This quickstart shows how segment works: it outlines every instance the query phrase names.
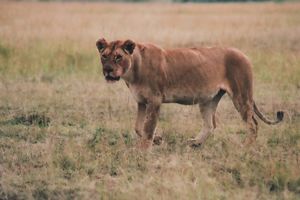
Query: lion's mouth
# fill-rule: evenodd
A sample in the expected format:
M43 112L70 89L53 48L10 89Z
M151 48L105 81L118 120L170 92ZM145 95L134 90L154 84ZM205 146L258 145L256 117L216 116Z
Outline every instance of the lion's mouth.
M118 76L115 77L110 75L106 75L105 77L106 81L111 82L119 81L120 79L120 77Z

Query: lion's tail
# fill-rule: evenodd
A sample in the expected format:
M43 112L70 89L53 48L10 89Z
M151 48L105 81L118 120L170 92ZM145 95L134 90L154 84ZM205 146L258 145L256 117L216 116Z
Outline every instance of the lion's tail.
M266 118L259 110L256 105L254 101L254 110L256 114L261 120L267 124L272 125L276 124L282 121L284 117L284 112L282 111L278 111L277 114L277 119L275 121L271 121Z

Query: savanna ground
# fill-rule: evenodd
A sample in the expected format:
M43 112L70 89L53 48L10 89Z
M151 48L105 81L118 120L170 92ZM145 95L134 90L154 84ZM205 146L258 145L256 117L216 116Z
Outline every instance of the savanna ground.
M0 199L300 199L300 4L251 3L247 4L139 4L53 3L15 3L1 2L0 7ZM227 95L221 102L218 108L217 129L203 147L194 149L187 146L186 141L197 134L201 128L201 118L197 106L163 105L158 131L163 136L163 143L153 148L151 152L141 152L134 147L137 139L133 130L136 108L135 102L122 81L112 85L106 83L102 76L95 42L100 36L109 39L131 39L142 42L155 42L164 47L201 46L209 45L234 46L245 52L252 60L255 79L255 99L261 109L271 118L279 108L287 113L284 122L276 126L268 126L260 122L259 135L256 142L247 148L240 145L246 136L246 128Z

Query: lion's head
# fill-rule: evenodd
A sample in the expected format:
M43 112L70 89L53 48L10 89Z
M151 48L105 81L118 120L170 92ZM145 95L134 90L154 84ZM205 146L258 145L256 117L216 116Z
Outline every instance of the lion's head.
M131 68L132 62L131 60L133 52L135 48L135 44L134 42L130 40L123 41L117 40L118 41L107 42L103 37L96 42L96 45L100 55L100 59L103 67L103 74L108 82L113 82L117 81Z

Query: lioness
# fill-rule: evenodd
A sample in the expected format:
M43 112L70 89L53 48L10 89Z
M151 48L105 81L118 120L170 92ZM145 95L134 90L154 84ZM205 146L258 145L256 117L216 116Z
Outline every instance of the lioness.
M247 57L237 49L216 47L204 48L188 48L164 49L152 44L144 44L136 43L131 40L123 41L119 40L108 42L104 38L97 40L96 45L100 55L103 68L103 73L107 82L114 82L122 78L125 82L135 99L138 107L135 129L137 135L141 137L140 144L140 148L148 148L152 145L160 109L162 103L177 103L187 105L199 104L203 120L203 127L199 135L194 139L189 140L191 145L199 145L203 143L216 127L215 116L216 108L222 96L226 93L230 96L236 109L247 124L249 129L249 139L250 143L256 138L258 125L255 114L263 121L268 124L275 124L283 120L284 112L278 111L276 121L271 121L265 118L258 109L253 99L253 85L251 64Z

